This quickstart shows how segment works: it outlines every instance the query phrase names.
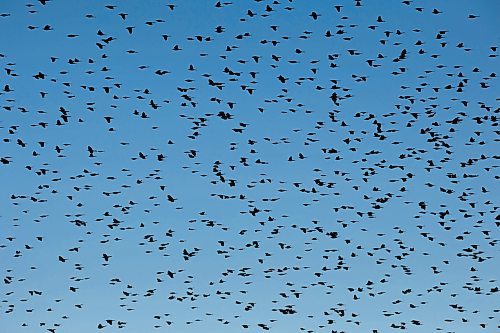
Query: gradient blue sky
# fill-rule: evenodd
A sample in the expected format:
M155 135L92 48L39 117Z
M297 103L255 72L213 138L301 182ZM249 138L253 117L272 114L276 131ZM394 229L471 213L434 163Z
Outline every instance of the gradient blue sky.
M263 323L273 332L394 332L403 324L407 332L496 332L498 328L498 215L498 85L496 81L499 1L360 1L285 1L220 1L178 1L172 11L164 1L51 1L45 2L4 1L0 5L0 105L0 159L0 267L2 272L0 332L147 332L261 332ZM290 315L279 312L289 306L297 312ZM340 98L336 106L330 97L334 91ZM209 84L209 79L222 84L221 89ZM221 119L219 112L231 114L231 119ZM185 261L184 250L196 254ZM106 264L102 253L112 256Z

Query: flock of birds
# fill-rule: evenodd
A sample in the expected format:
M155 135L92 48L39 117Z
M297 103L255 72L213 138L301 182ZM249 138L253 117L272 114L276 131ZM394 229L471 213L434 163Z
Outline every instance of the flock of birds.
M15 1L0 3L1 46L0 189L1 332L264 332L497 332L499 328L497 244L500 221L497 184L498 106L496 74L499 30L493 19L496 1L452 2L350 0L342 1L257 0L249 1L117 1L113 2L40 0L26 3Z

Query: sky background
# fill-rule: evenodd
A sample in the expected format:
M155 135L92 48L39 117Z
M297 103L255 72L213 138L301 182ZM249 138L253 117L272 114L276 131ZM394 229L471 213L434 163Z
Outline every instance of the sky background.
M297 1L179 1L170 5L162 1L51 1L45 2L3 1L0 5L0 130L3 136L0 145L0 267L3 279L0 289L0 332L150 332L259 332L266 328L271 332L393 332L405 327L407 332L496 332L498 328L498 199L498 84L496 78L500 3L496 1L366 1ZM297 312L282 314L287 307Z

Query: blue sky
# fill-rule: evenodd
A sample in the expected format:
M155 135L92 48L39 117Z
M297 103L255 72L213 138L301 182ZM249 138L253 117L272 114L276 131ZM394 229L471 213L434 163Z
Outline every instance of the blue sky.
M2 272L0 332L156 332L262 332L393 332L405 328L407 332L493 332L498 330L497 278L498 203L497 198L498 105L496 77L499 31L496 17L500 6L497 1L359 1L274 1L184 1L170 4L160 1L53 1L29 3L7 0L0 5L1 118L0 167L0 267Z

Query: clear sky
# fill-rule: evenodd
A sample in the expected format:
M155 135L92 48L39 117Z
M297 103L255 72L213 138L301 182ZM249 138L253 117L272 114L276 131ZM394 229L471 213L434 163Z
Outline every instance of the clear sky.
M374 1L266 1L101 1L1 1L0 5L0 272L0 333L35 332L364 332L498 332L498 324L498 169L498 58L500 1Z

